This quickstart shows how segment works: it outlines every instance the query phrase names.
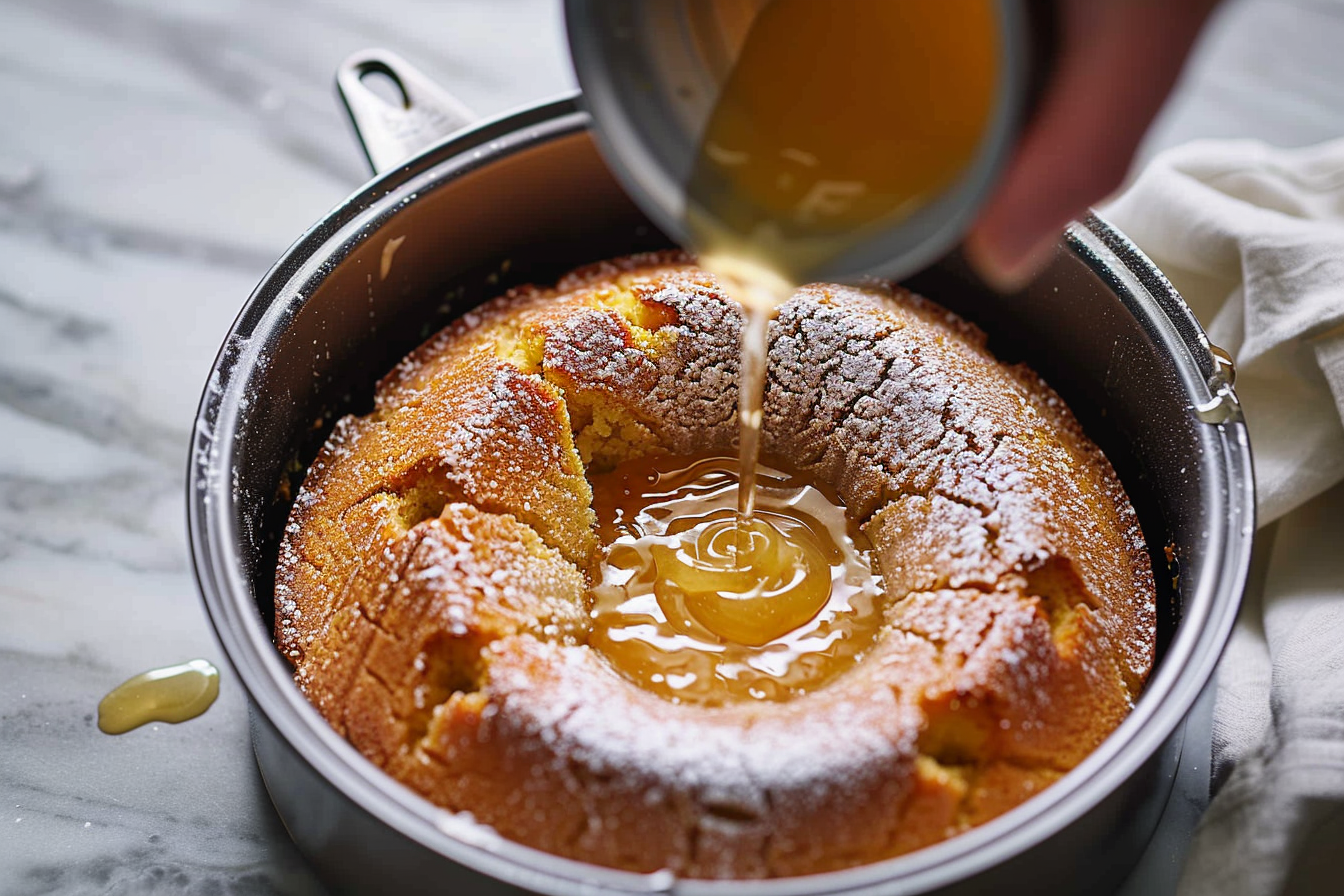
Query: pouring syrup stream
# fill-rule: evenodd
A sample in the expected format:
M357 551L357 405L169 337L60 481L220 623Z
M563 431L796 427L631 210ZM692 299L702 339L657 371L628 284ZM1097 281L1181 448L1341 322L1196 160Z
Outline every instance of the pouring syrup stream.
M813 616L827 600L812 595L818 533L757 511L757 473L761 451L769 321L809 271L818 270L879 228L900 222L940 196L970 165L986 132L996 89L998 25L992 0L850 0L824 4L809 0L773 0L759 9L713 109L686 187L686 225L701 264L744 309L739 374L739 455L734 539L723 542L723 520L700 532L693 543L651 551L652 575L663 587L684 594L697 619L724 644L753 645L781 637L772 621L784 616L751 608L762 594L783 606L805 606ZM624 583L618 587L626 606L637 603ZM787 615L794 629L811 619ZM621 572L620 582L643 580Z
M996 13L990 0L853 0L827 5L807 0L774 0L759 9L710 116L687 187L687 224L704 266L745 309L739 384L739 525L752 522L763 410L768 322L777 307L789 299L803 273L837 257L877 227L889 226L911 215L946 189L971 163L986 130L995 95L998 40Z

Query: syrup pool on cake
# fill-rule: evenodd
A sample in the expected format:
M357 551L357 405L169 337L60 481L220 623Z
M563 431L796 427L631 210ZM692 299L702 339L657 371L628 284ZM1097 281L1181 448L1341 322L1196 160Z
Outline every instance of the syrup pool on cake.
M727 456L680 458L664 455L635 459L592 479L599 535L608 549L592 592L593 629L589 643L638 685L673 700L715 705L731 699L782 700L816 689L846 669L873 643L880 621L881 583L869 559L870 546L837 497L805 479L763 464L758 467L756 515L745 525L737 518L738 462Z

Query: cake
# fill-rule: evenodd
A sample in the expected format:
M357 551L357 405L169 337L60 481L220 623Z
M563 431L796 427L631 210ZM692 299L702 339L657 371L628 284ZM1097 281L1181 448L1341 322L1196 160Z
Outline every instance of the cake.
M891 285L804 287L771 323L763 450L834 490L868 537L885 592L880 634L852 667L814 691L781 701L731 701L715 706L680 704L633 684L589 644L588 590L602 557L588 476L639 456L735 450L740 310L689 257L663 252L595 264L566 275L554 288L522 287L469 312L413 352L378 384L372 413L339 420L295 500L280 552L276 581L276 644L295 666L295 681L333 728L388 774L448 811L467 812L505 837L554 854L616 868L703 878L800 876L878 861L945 839L1011 809L1073 768L1121 722L1141 691L1155 656L1155 592L1142 532L1118 477L1054 391L1028 368L998 363L978 329L931 302Z

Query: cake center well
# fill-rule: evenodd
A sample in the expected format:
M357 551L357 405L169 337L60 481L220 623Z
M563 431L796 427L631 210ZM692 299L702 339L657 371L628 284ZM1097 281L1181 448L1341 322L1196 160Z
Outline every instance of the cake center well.
M870 561L868 543L837 498L815 483L765 462L758 469L756 514L747 522L737 517L738 459L709 455L690 457L649 457L626 462L610 472L593 477L594 505L605 553L597 581L591 591L593 626L591 642L621 673L643 687L674 701L712 705L739 700L782 700L815 689L849 667L874 640L881 622L882 587Z

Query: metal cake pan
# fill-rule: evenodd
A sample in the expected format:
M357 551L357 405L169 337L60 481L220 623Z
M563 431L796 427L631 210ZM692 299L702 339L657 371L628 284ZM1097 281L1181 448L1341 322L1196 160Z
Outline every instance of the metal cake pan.
M333 891L363 894L410 887L469 893L631 894L673 892L689 896L1013 892L1103 892L1117 885L1147 842L1165 803L1182 746L1183 721L1214 671L1237 611L1249 564L1254 508L1249 446L1230 373L1169 281L1123 235L1094 215L1067 228L1047 269L1021 293L1004 297L982 286L956 258L945 259L907 284L982 326L1001 360L1029 362L1069 402L1088 433L1110 457L1138 512L1158 575L1160 624L1157 664L1136 709L1096 751L1058 783L1000 818L919 852L846 871L790 879L715 882L622 872L543 854L437 808L384 774L334 732L300 693L271 637L274 565L291 498L335 419L370 409L374 382L409 350L453 318L516 283L549 281L579 264L669 243L627 198L598 155L577 96L566 97L458 130L401 161L405 147L460 125L464 111L389 54L372 51L346 61L340 81L372 161L385 170L302 235L256 287L224 341L204 391L194 429L187 495L190 541L199 589L216 633L250 698L253 749L273 802L297 844ZM391 76L406 98L402 106L378 105L359 77L372 70ZM1180 563L1166 574L1168 545Z

